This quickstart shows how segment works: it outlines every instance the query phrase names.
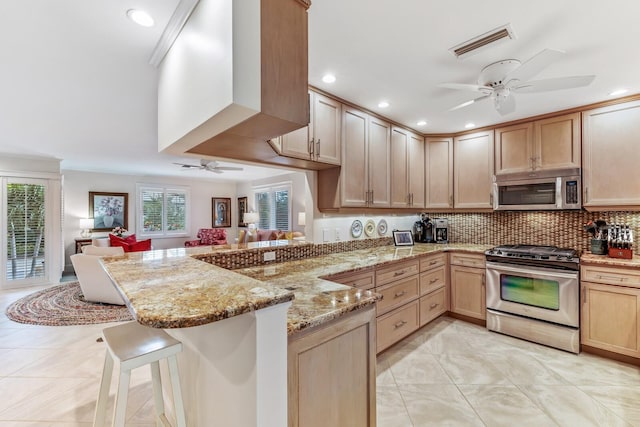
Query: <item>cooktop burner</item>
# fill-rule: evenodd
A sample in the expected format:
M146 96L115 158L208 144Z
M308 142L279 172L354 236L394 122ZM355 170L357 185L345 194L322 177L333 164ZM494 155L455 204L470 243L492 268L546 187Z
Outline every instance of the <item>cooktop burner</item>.
M484 252L488 261L507 262L528 263L532 265L538 265L556 267L568 267L572 269L577 269L577 264L579 264L579 256L576 250L568 248L559 248L555 246L521 245L500 245Z

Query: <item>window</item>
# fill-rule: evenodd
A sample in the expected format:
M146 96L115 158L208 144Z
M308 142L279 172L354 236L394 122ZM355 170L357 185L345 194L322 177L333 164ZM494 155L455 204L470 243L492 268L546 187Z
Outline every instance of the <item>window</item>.
M183 236L189 234L189 226L188 221L189 215L189 189L186 187L170 186L159 186L138 184L137 189L138 208L137 217L137 226L138 234L142 236L166 237Z
M291 213L290 204L291 183L268 187L262 187L254 188L255 200L255 208L259 215L259 222L257 225L259 229L270 229L291 230Z

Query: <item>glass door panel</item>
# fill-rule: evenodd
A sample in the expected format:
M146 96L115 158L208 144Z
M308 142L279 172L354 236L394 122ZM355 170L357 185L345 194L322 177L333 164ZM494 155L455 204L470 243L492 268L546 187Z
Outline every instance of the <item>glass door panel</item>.
M553 310L558 310L560 305L559 281L555 280L551 280L538 278L524 277L514 275L500 274L500 285L501 299L507 301Z

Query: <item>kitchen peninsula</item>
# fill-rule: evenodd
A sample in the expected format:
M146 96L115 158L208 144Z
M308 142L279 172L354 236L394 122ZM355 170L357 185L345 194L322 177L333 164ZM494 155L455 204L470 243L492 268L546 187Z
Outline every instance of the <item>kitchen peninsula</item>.
M452 250L482 253L485 247L476 245L425 245L406 248L387 246L338 253L279 263L243 268L232 271L195 259L210 252L251 250L243 246L231 245L225 248L184 248L135 253L104 259L105 268L119 288L136 320L149 326L163 328L183 342L185 348L179 359L183 391L187 405L187 418L199 426L213 419L225 425L267 425L267 419L276 420L275 425L302 425L309 426L308 419L327 425L327 407L340 408L332 413L343 418L347 413L355 425L375 425L376 303L380 296L370 290L352 287L327 280L346 272L355 274L418 261L424 257ZM288 378L288 417L286 412ZM318 401L318 392L325 397Z

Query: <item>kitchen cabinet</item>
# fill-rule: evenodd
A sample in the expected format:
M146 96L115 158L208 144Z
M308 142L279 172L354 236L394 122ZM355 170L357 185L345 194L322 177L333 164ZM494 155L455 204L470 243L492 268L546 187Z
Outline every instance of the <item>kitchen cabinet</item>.
M640 101L633 101L585 111L582 113L583 125L582 133L583 139L583 206L588 210L617 210L640 209L640 153L637 142L640 131Z
M450 312L482 320L486 320L486 287L485 260L484 255L451 253L450 258Z
M342 119L342 167L318 171L318 207L322 210L335 209L343 207L357 207L388 208L390 204L390 137L391 125L358 109L343 106Z
M453 208L454 183L453 174L454 167L453 162L453 138L443 138L427 137L425 140L425 182L426 194L425 207L428 209L448 209Z
M281 136L281 155L336 165L340 165L341 155L341 113L342 107L340 102L310 90L309 94L310 110L310 124L305 127Z
M376 323L374 306L369 308L361 309L318 328L311 328L308 333L295 334L289 338L288 353L288 427L296 427L335 426L339 425L360 426L376 426Z
M580 168L581 164L580 133L580 117L578 113L574 113L495 129L495 171L496 175L502 174L552 169L571 168Z
M423 208L425 199L424 191L425 179L424 146L424 138L402 128L394 126L391 130L390 163L391 207L398 208L405 208L410 207Z
M640 275L638 270L582 265L581 270L581 292L582 306L581 329L581 341L583 345L589 346L633 357L640 358Z
M324 277L325 279L364 290L372 290L375 286L375 272L373 268L362 271L343 273Z
M454 208L465 209L475 209L482 208L491 209L493 204L492 186L493 172L493 131L487 131L463 135L454 138L453 162L454 166Z

